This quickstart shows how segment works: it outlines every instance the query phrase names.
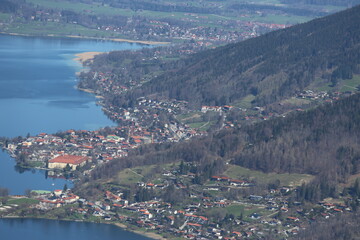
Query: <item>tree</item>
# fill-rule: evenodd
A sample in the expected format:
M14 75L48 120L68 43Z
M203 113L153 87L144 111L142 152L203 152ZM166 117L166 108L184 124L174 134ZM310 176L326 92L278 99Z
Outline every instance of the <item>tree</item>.
M9 194L9 190L6 188L0 188L0 197L7 197Z
M68 172L72 170L71 166L70 166L68 163L64 169L65 172Z
M27 197L31 197L32 191L31 189L27 189L25 190L25 194Z

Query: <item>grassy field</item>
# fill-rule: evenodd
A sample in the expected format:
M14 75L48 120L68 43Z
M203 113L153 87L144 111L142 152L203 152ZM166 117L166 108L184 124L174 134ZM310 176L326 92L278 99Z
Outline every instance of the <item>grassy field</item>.
M185 121L183 122L190 120L195 119L193 118L198 118L202 116L202 113L200 112L189 112L191 113L177 115L176 118L180 121Z
M214 14L202 14L198 13L189 15L183 12L166 12L143 10L134 11L130 9L124 9L111 7L107 5L103 5L95 3L76 3L68 1L44 0L27 0L27 1L37 5L50 8L71 10L77 12L95 15L120 15L128 17L136 15L158 19L159 18L172 18L180 20L187 17L201 26L217 26L217 21L226 20L233 20L254 21L266 23L287 24L292 24L305 22L314 18L312 17L307 17L292 15L258 14L240 17L236 16L225 16ZM260 4L265 4L278 5L280 1L274 0L258 0L253 3ZM236 3L236 1L227 1L225 4L224 1L213 1L220 4L224 4L227 6Z
M296 186L300 185L304 182L309 182L313 177L313 176L305 174L280 174L272 173L268 174L258 171L251 170L249 169L234 165L229 165L227 170L223 174L231 178L238 179L246 178L255 179L258 183L262 184L266 184L270 182L274 182L276 180L280 180L281 185L288 186Z
M27 0L27 2L30 2L36 5L43 6L43 7L59 9L70 10L77 12L81 12L90 14L99 15L113 15L132 16L134 12L130 10L126 9L123 9L115 8L107 6L103 6L100 4L93 3L91 4L82 3L66 1L46 0Z
M248 14L228 12L227 9L233 4L240 3L234 0L203 2L188 2L191 6L211 8L225 9L218 14L203 13L170 12L152 11L139 9L135 11L131 9L120 8L112 7L107 4L102 4L98 2L92 1L85 2L65 0L26 0L27 2L44 8L62 10L70 10L79 13L96 16L123 16L127 17L136 16L140 16L158 20L165 19L173 19L193 25L195 27L208 27L225 29L229 31L235 30L240 32L244 29L240 26L234 25L224 25L223 20L238 21L253 21L261 23L292 24L300 23L308 21L316 16L307 17L290 14L283 14L279 15L271 13L257 12L249 12ZM75 24L63 24L47 22L23 22L17 20L2 30L11 33L42 36L51 35L63 37L67 35L71 35L102 38L127 38L115 32L103 31L88 28ZM280 0L253 0L251 4L261 4L274 5L280 7L288 5L280 4ZM0 14L0 22L9 22L9 14ZM333 7L329 6L329 11L337 10L341 10L341 7ZM170 0L169 3L177 3L176 1ZM321 8L318 6L312 6L315 8ZM177 40L181 42L184 40ZM177 39L173 39L175 42Z
M161 178L161 173L163 169L167 169L174 168L174 166L179 164L170 163L172 164L152 165L125 169L119 172L114 182L115 183L122 185L130 185L135 184L138 182L146 182L161 183L157 180Z
M0 13L0 21L5 21L9 19L10 18L10 14L2 13Z
M232 214L236 217L243 215L243 219L249 221L253 220L249 217L252 213L256 213L265 216L270 214L272 212L270 212L263 207L247 205L237 204L233 205L231 205L224 208L212 208L205 211L205 215L209 216L213 215L220 210L220 211L224 211L228 214Z
M302 99L294 97L292 97L288 99L282 101L282 104L289 104L298 106L302 105L306 105L311 103L311 101L307 99Z
M188 124L191 128L198 129L201 131L207 131L211 126L212 125L216 123L215 121L211 121L207 122L200 122L192 123Z
M238 107L246 109L247 108L251 108L252 104L251 103L255 98L255 96L250 94L241 99L241 101L235 104L234 105Z
M35 204L39 203L39 200L27 198L21 198L19 199L9 199L7 203L8 204L15 204L19 205L26 204L30 205L31 204Z
M19 34L32 35L40 35L44 36L49 35L60 36L73 35L80 36L103 37L121 37L112 32L107 32L94 29L85 28L85 27L74 24L67 24L51 22L28 22L26 23L18 24L14 24L9 28L9 32L14 32Z
M199 111L195 111L197 112L192 112L185 114L181 114L176 116L177 119L184 124L186 124L190 126L191 128L198 129L201 131L207 131L212 125L216 123L216 121L212 119L211 119L208 121L204 121L203 119L204 113L203 113ZM215 113L213 114L217 116L217 113Z
M240 17L239 20L246 21L252 21L265 23L284 24L292 24L301 23L309 21L313 19L313 17L300 16L283 14L284 15L266 14L264 15L253 15Z
M341 86L340 91L344 92L345 91L357 91L357 86L359 86L360 84L360 75L354 75L352 79L343 80L340 82Z
M352 79L339 80L339 81L337 85L338 86L332 87L330 83L327 83L319 84L319 86L314 86L314 90L315 89L319 91L338 91L342 92L349 91L358 91L357 87L360 86L360 75L354 75ZM320 80L314 81L317 82L321 82L322 80L318 79Z

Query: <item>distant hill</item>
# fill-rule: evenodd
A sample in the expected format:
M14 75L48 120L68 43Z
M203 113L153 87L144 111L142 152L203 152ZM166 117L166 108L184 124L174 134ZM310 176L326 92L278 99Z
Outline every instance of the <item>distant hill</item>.
M359 26L360 18L360 5L330 16L314 20L307 23L294 26L283 30L272 32L256 38L206 51L196 54L170 65L163 74L153 79L142 87L122 96L118 96L113 99L114 103L125 104L141 96L147 95L154 97L179 99L188 101L191 106L235 104L247 95L252 94L255 98L253 103L262 105L274 102L292 96L297 92L302 90L317 81L323 81L335 85L343 79L352 78L353 74L360 74L360 30Z
M303 4L322 5L330 5L347 6L353 6L359 4L360 4L360 1L358 0L281 0L282 3L289 4Z

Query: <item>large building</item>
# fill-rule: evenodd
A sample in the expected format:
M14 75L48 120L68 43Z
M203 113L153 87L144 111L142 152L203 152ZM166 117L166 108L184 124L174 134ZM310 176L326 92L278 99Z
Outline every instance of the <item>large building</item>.
M62 169L66 167L68 165L70 166L72 170L76 170L76 167L81 166L79 167L84 166L89 159L89 158L85 156L67 155L62 155L64 156L59 156L53 159L49 160L48 167L50 169L59 168L57 169Z

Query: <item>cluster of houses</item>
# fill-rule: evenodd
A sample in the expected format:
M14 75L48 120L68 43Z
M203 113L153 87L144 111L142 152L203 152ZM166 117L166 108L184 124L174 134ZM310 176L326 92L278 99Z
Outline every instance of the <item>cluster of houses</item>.
M339 100L340 98L347 97L355 93L354 92L354 91L335 92L331 92L310 90L305 90L301 92L295 97L303 99L315 100L322 100L328 102ZM353 89L356 91L358 90Z
M228 178L230 177L220 176L212 176L211 179L213 181L221 182L231 185L229 186L242 187L250 187L255 186L255 183L250 181L244 180L234 179Z
M312 99L314 100L329 97L329 94L325 91L321 91L319 92L311 90L305 90L300 93L299 93L297 97L299 98L306 99Z
M250 192L256 187L251 181L233 179L225 176L211 176L208 183L204 185L192 184L193 174L181 174L177 166L162 170L156 178L156 183L146 182L139 182L137 186L149 189L155 193L151 200L143 201L130 200L124 193L121 185L115 188L112 184L112 190L105 190L99 195L97 200L90 201L74 194L69 190L56 190L52 192L39 192L36 198L40 201L32 207L47 211L70 205L70 214L74 214L79 220L94 219L101 221L134 225L140 228L156 232L160 234L164 233L189 239L249 239L258 238L269 233L284 238L298 234L300 230L305 228L313 221L320 219L325 220L343 212L352 211L345 203L322 202L310 207L291 200L292 194L296 194L296 187L279 187L275 189L263 190L258 194L245 194L240 198L233 200L226 197L229 191L223 189L214 193L206 192L207 184L213 182L226 186L230 189L234 187ZM189 196L187 202L180 206L172 204L163 200L160 193L173 184L175 189L188 192ZM58 158L58 162L74 160L82 163L83 159L66 156Z
M218 112L228 111L230 110L234 107L233 106L225 105L223 106L202 106L201 108L201 112L204 113L209 112L207 111Z
M81 130L77 131L73 130L69 130L58 135L54 135L43 133L38 135L15 141L7 146L9 150L16 154L16 157L25 156L25 160L29 162L41 162L43 163L42 167L51 169L58 168L65 168L66 165L70 164L71 170L75 170L78 166L81 167L87 163L97 159L99 163L126 156L129 149L130 149L135 147L144 142L147 137L147 135L127 136L128 128L119 128L109 128L108 134L104 136L100 131L91 131ZM137 143L132 139L141 139L141 142ZM133 141L133 144L128 143Z
M177 17L173 20L170 20L146 17L132 16L127 17L126 21L115 22L111 24L98 21L96 29L105 32L111 32L115 36L119 34L130 39L146 40L167 41L175 39L188 40L193 40L192 45L205 46L217 45L242 40L257 36L261 33L272 30L286 28L285 24L276 24L257 22L250 22L246 20L233 20L220 17L216 20L211 19L207 16L202 14L183 12L181 17ZM49 10L35 10L32 14L27 13L23 17L35 22L58 22L68 21L66 17L59 11ZM73 24L78 24L81 19L69 21ZM212 24L219 27L208 27L208 24ZM90 9L83 12L94 13ZM245 14L240 17L248 18L248 15ZM221 9L222 7L217 6L216 8Z
M80 197L74 194L73 195L70 191L56 190L55 190L51 193L40 194L42 195L38 197L39 203L36 207L36 208L44 210L47 210L60 207L68 204L72 204L77 203L80 198Z
M141 39L140 34L142 35L146 34L147 38L159 41L166 41L174 39L187 40L192 40L193 44L201 47L204 46L208 47L215 44L215 45L233 42L246 39L257 36L261 33L272 30L282 29L290 25L281 24L241 21L243 20L231 20L227 19L209 20L207 16L202 16L195 13L183 13L184 16L180 19L184 24L164 21L163 20L131 18L128 19L128 24L124 26L106 25L99 26L98 29L101 30L114 32L130 36L133 39ZM215 24L219 26L223 26L223 28L212 28L201 26L203 22ZM187 23L191 23L191 25L186 24Z

